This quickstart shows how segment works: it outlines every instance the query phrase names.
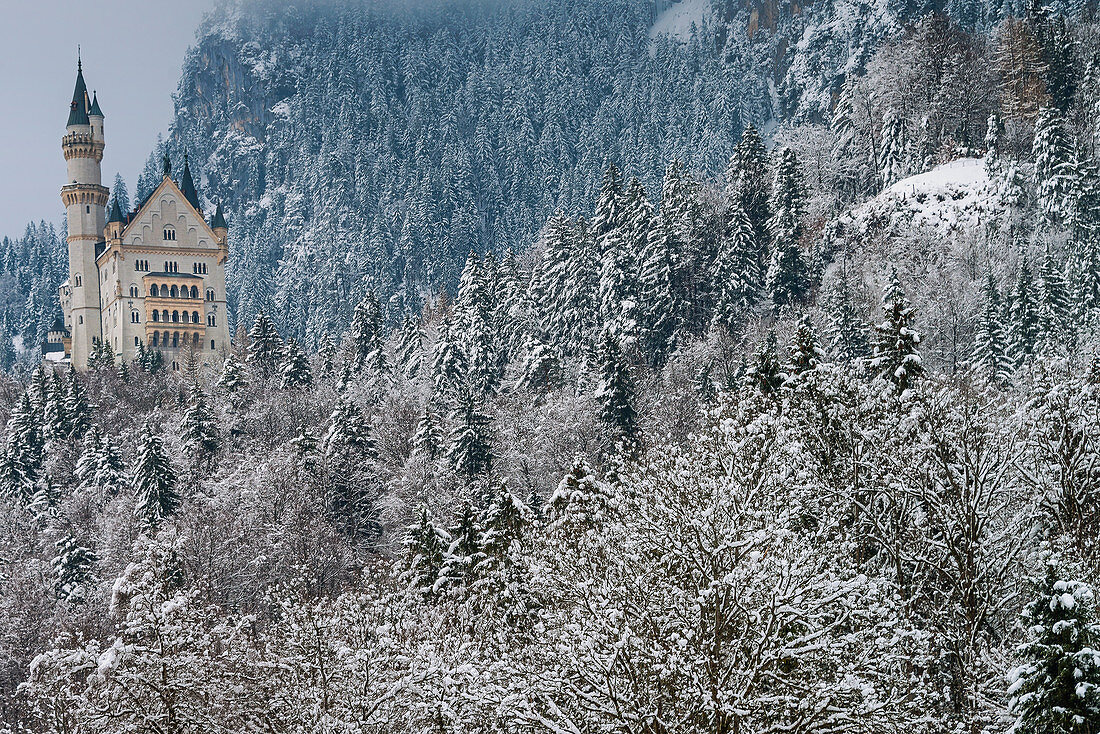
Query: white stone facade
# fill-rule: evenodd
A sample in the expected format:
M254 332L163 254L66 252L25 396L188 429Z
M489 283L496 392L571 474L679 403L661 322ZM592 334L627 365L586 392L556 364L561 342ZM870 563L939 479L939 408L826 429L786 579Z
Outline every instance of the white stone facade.
M97 342L104 342L119 363L135 360L141 348L161 351L168 369L179 369L191 358L220 363L229 348L225 270L228 253L226 227L212 228L167 172L158 188L133 212L107 220L108 191L101 183L101 161L105 144L103 121L97 102L89 102L81 70L62 147L68 164L68 182L62 190L68 221L69 279L59 289L71 360L77 370L85 370ZM214 223L224 224L219 215ZM88 114L81 114L80 103Z

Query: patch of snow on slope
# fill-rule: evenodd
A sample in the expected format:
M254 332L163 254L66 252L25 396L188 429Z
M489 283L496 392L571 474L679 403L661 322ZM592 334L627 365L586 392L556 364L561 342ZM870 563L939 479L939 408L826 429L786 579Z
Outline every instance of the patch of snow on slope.
M939 166L927 172L902 179L871 200L840 217L836 224L841 232L851 229L863 234L885 231L896 234L907 228L930 227L944 235L980 226L1003 208L988 190L988 180L983 161L976 158L963 158Z
M650 31L651 39L661 35L666 35L676 40L683 41L690 40L693 26L700 26L705 18L709 17L712 10L712 0L681 0L665 10L658 16Z

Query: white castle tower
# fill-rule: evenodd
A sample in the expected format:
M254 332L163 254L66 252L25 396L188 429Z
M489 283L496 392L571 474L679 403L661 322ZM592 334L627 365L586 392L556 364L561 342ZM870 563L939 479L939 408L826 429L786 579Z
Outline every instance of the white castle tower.
M69 268L67 319L66 325L71 335L71 357L75 369L85 369L94 344L101 335L100 287L96 263L97 249L102 247L108 191L102 184L101 165L105 145L104 134L104 117L95 98L89 99L79 58L78 73L62 147L67 164L67 182L60 193L67 212Z
M62 147L68 170L67 182L60 192L67 211L69 278L59 291L65 330L58 336L75 369L87 370L92 354L126 364L152 352L159 353L165 367L174 370L195 361L221 363L229 346L225 269L228 259L228 226L220 204L208 222L203 212L202 201L185 154L180 182L173 179L167 155L162 180L131 212L122 212L116 199L108 216L109 191L101 182L101 165L104 149L104 117L94 94L89 98L79 59L78 73Z

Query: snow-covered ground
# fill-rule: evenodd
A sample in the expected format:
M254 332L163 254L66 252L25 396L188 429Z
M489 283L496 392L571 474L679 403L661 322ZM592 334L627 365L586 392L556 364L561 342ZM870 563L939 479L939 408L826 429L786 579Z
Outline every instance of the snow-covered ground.
M982 158L963 158L936 167L929 171L902 179L885 190L874 198L841 217L839 223L846 228L850 226L863 233L872 228L881 229L884 224L893 232L912 227L932 227L944 234L979 226L1001 207L988 190L988 179Z
M650 34L654 38L661 35L666 35L676 40L685 41L690 40L693 25L698 27L705 18L709 16L712 10L711 0L681 0L665 10L658 16L651 29Z

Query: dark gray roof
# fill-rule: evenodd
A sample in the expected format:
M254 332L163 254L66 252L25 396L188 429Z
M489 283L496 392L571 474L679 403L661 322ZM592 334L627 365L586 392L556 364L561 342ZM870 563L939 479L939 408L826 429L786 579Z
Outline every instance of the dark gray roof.
M82 73L82 64L78 58L78 72L67 125L89 125L87 103L87 88Z

